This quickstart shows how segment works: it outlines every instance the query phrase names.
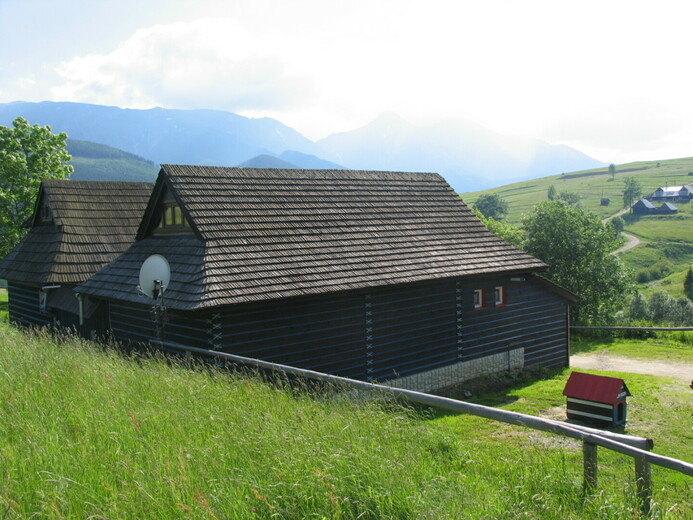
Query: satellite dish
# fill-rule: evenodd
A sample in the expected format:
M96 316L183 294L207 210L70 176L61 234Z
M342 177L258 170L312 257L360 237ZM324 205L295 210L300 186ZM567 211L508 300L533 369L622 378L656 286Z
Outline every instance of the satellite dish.
M161 255L155 254L148 257L141 266L139 276L139 280L140 290L146 295L154 299L158 299L159 295L163 293L168 286L170 279L170 269L168 261Z

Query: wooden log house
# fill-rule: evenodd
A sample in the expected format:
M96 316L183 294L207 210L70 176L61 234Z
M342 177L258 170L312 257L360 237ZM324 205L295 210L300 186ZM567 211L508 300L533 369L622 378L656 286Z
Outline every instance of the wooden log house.
M547 267L542 262L491 234L438 174L328 170L292 170L163 165L133 244L121 255L77 287L77 292L97 307L113 336L122 343L172 343L222 351L369 381L396 380L398 385L426 391L492 372L534 366L568 366L568 311L572 295L537 275ZM153 254L165 256L171 268L170 282L161 300L154 301L137 290L139 268Z
M74 295L75 286L97 272L132 244L154 184L148 183L55 180L44 180L39 188L29 232L22 240L0 263L0 277L8 281L8 303L10 320L19 325L37 327L55 325L76 329L88 336L92 331L104 333L104 325L95 318L95 301L82 306L83 325L80 326L80 303Z

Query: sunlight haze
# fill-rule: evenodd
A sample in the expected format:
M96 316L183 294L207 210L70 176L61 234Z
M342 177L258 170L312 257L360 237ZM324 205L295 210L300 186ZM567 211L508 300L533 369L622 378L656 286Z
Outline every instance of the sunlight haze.
M690 94L690 10L687 2L503 1L277 1L174 1L0 0L0 101L72 101L135 108L203 108L225 110L251 117L271 116L314 140L364 125L388 111L413 122L469 120L501 133L569 145L605 163L693 156L693 98Z

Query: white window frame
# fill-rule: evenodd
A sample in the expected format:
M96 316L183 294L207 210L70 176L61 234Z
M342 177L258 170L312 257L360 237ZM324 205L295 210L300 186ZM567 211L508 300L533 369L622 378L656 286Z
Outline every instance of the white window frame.
M484 299L484 293L483 289L477 289L475 290L474 291L474 309L477 310L483 309L485 304Z
M494 290L494 294L495 304L496 307L503 306L507 304L507 286L496 286Z

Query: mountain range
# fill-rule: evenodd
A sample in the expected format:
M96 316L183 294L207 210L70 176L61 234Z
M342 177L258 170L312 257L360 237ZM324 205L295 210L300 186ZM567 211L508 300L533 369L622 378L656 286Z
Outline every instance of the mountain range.
M14 102L0 104L0 125L9 126L18 115L26 118L31 124L50 125L54 132L66 132L71 140L99 143L134 155L146 162L233 166L240 165L258 167L338 168L403 171L432 171L442 174L457 191L472 191L526 179L564 172L597 167L604 164L568 146L552 145L541 141L502 136L473 123L462 121L439 121L422 125L414 125L394 114L384 114L369 124L351 131L334 134L318 141L311 141L295 130L271 118L249 118L229 112L212 110L178 110L159 108L141 110L68 102ZM123 173L127 177L137 177L137 173ZM109 174L118 176L115 170Z

